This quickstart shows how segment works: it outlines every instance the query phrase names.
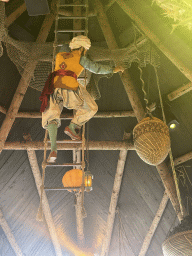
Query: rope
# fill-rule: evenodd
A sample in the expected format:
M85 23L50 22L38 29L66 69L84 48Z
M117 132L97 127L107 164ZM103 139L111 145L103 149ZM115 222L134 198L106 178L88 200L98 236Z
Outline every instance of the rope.
M84 200L85 184L85 171L84 173L85 165L85 143L86 145L85 138L85 124L83 125L82 138L82 187L81 185L82 199L81 205L82 207L82 212L84 219L87 216L86 213L84 206ZM86 12L85 29L85 36L89 35L88 34L88 0L85 1L86 7ZM86 88L87 78L87 72L85 68L84 76L85 75L84 81L84 85Z
M43 221L43 216L42 203L44 188L45 173L46 165L46 156L47 146L47 142L48 130L46 129L44 141L44 159L42 165L43 174L42 175L42 184L40 188L41 193L40 196L40 203L36 218L37 221Z
M139 51L137 45L136 39L137 39L136 31L136 27L134 25L134 43L136 50L137 53L136 58L138 61L138 67L140 74L140 80L142 83L142 90L144 94L144 99L146 106L146 111L147 109L145 116L147 115L152 116L150 107L147 105L149 104L146 91L145 90L145 84L143 78L143 71L141 67L141 62L138 56L139 56ZM151 50L150 52L150 62L151 60Z
M179 201L180 209L182 216L184 216L184 212L183 207L181 196L179 188L179 186L178 182L175 168L173 158L171 147L170 146L169 154L171 166L173 173L173 175L175 183L177 196ZM156 78L157 86L158 88L159 96L162 112L163 120L166 125L166 120L164 110L163 102L160 89L159 79L157 69L154 65L154 67Z

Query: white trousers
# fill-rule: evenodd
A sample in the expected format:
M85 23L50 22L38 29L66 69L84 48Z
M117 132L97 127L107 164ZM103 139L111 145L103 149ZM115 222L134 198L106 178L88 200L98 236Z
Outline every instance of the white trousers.
M69 90L68 89L56 88L55 87L54 92L50 97L49 104L45 111L42 114L42 127L47 130L47 126L50 121L53 121L57 123L57 127L60 127L61 124L60 115L64 107L68 109L72 109L76 110L73 118L71 122L79 126L81 126L84 124L93 117L98 110L98 106L94 100L87 91L82 85L79 85L77 91Z

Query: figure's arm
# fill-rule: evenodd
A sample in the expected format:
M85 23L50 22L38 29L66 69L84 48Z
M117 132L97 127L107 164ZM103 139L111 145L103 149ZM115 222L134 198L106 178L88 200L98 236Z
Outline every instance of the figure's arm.
M113 69L114 70L112 66L108 65L101 64L93 61L89 59L85 56L82 56L80 60L80 65L82 66L86 69L93 73L98 74L108 74L113 73Z

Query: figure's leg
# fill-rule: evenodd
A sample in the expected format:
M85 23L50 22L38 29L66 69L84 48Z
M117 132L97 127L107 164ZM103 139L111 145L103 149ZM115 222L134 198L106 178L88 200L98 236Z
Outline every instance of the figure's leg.
M49 122L47 128L49 135L49 136L51 143L51 152L47 160L47 162L52 163L54 163L56 161L57 155L57 142L56 144L57 136L57 123L53 120Z
M77 131L78 130L80 130L81 126L87 122L87 121L93 117L98 110L98 106L94 100L86 90L81 84L76 92L72 91L73 93L70 92L70 99L73 99L68 102L69 103L67 108L71 108L76 110L76 112L69 126L65 128L65 133L71 137L73 139L81 139L81 137Z
M57 155L57 147L56 143L57 137L57 130L58 128L61 124L60 118L60 114L62 110L62 103L60 104L59 105L51 94L48 108L42 113L42 124L43 128L48 130L49 136L51 143L51 152L47 160L47 162L53 163L56 161Z

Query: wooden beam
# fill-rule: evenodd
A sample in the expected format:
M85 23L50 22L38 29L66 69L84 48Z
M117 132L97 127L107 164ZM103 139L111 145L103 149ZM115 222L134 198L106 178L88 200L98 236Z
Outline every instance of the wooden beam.
M100 256L103 256L108 255L109 248L111 240L113 229L116 211L117 204L123 175L125 163L126 161L128 151L126 150L121 150L119 156L118 160L116 173L112 192L110 205L108 215L106 227L106 231L103 242Z
M113 111L111 112L97 112L95 116L92 118L105 118L128 117L135 117L135 115L133 111ZM42 118L42 114L39 112L18 112L16 118ZM73 117L73 115L71 114L65 113L67 114L61 114L61 119L72 119ZM0 112L1 112L5 114L7 113L7 111L4 107L0 106Z
M126 150L124 149L130 150L134 150L134 146L131 142L125 141L89 141L89 150ZM6 142L4 146L4 150L28 150L26 149L35 150L44 150L44 143L40 141L35 141L31 142ZM57 150L74 150L72 149L81 150L82 148L81 143L77 143L73 141L69 141L72 143L67 143L64 139L64 143L60 142L57 143ZM52 148L48 144L47 149L49 150Z
M106 6L105 4L104 11L107 12L110 7L117 1L115 0L110 0Z
M84 246L85 241L84 232L84 223L83 218L84 218L83 214L82 203L82 194L81 192L77 194L76 195L76 202L75 206L76 212L76 219L77 231L77 235L79 246Z
M24 255L21 250L17 243L15 238L5 218L2 211L0 209L0 224L10 244L12 248L15 253L16 256L24 256Z
M179 201L177 196L175 184L173 178L170 173L170 172L165 163L160 164L162 165L157 166L157 169L159 173L166 190L167 193L171 201L177 215L180 221L184 218L181 214ZM137 94L134 86L130 78L130 76L127 70L126 70L121 77L123 83L127 94L131 104L134 112L138 121L140 121L144 118L145 112L142 105L140 100ZM103 6L99 0L95 0L94 3L95 3L95 7L97 10L99 23L103 32L103 36L104 35L109 48L114 49L116 49L118 46L109 24L107 17L104 12ZM120 2L117 0L118 4Z
M34 61L30 62L30 59L28 63L27 63L21 79L10 106L2 125L0 131L0 153L1 153L8 135L14 122L18 112L20 106L26 92L29 85L29 83L32 77L38 61ZM45 42L50 30L54 20L54 15L55 14L51 13L47 15L46 14L43 24L36 41L38 43L43 43ZM36 49L32 49L32 56Z
M12 13L5 19L5 26L8 27L21 15L25 10L26 12L26 4L24 3L20 6Z
M183 218L180 207L178 199L176 192L175 183L173 179L172 174L165 163L165 161L157 166L156 167L164 185L166 192L169 197L170 200L177 215L179 220L181 221Z
M171 33L172 27L167 25L158 15L152 8L150 4L145 1L139 1L131 0L127 1L123 0L115 0L123 10L135 23L144 33L163 53L191 82L192 80L192 71L191 67L192 59L192 50L182 39L177 36L176 32Z
M3 112L1 113L6 114L7 112L7 111L4 107L0 106L0 112Z
M169 199L169 198L165 191L163 197L156 214L151 225L150 229L149 229L147 234L145 238L139 254L139 256L145 256L147 252L150 245L152 239L154 235L159 223L164 212Z
M61 248L57 235L56 230L51 212L49 204L45 191L43 192L42 205L43 211L47 225L55 251L56 255L58 256L62 256L62 252ZM36 155L34 150L29 150L28 148L27 152L30 164L34 178L39 195L40 197L41 195L41 188L40 188L42 184L41 172L40 172L38 164Z
M172 101L187 93L192 90L192 82L188 83L182 86L176 90L168 94L167 96L170 102L171 101Z
M126 69L121 77L124 87L129 99L132 106L134 112L139 122L144 117L145 113L139 98L135 90L135 88L132 81L130 76L127 70ZM100 0L94 0L95 5L94 3L95 9L96 9L98 14L97 17L102 30L107 43L109 49L112 50L118 49L118 45L112 31L108 21L108 19L104 11L104 9Z
M192 151L190 152L189 152L179 157L174 159L174 162L175 166L176 166L183 163L188 161L192 159Z

